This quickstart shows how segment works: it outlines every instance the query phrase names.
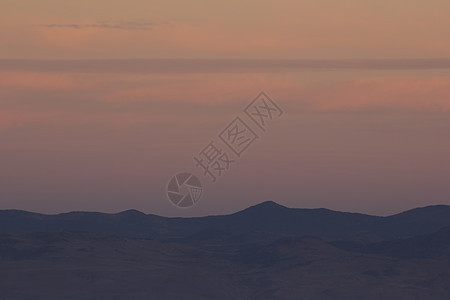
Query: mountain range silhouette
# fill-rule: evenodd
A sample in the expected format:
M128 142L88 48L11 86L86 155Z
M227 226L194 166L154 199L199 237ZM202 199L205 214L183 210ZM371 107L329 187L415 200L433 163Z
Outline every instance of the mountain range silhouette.
M450 299L450 206L440 205L417 208L387 217L341 212L325 209L302 209L288 208L273 202L265 202L232 214L192 218L168 218L130 210L114 214L91 212L73 212L54 215L48 215L16 210L0 210L0 299L322 299Z
M214 228L232 234L239 234L257 231L269 233L301 235L312 235L322 237L367 237L383 239L405 237L434 232L446 226L450 226L450 206L440 205L417 208L387 217L383 217L354 213L349 213L323 209L306 209L288 208L271 201L267 201L232 214L191 218L171 218L142 213L136 210L129 210L114 214L91 212L73 212L54 215L47 215L17 210L0 210L0 233L20 233L69 231L119 235L129 237L161 238L178 237L185 237L207 229Z

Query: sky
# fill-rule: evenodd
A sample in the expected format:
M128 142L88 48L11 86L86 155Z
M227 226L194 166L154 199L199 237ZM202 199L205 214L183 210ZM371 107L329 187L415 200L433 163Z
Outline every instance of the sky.
M1 0L0 5L0 180L0 209L21 209L45 213L58 213L76 210L114 212L130 209L166 216L196 216L231 213L270 199L288 207L331 209L380 215L389 215L419 206L450 203L450 132L450 17L450 2L443 0L417 1L320 0L240 1L184 1L104 0L52 1ZM214 184L192 160L239 115L258 135L257 139ZM166 190L170 177L181 172L190 172L200 179L204 188L200 202L187 209L177 208L167 200ZM285 112L279 117L274 117L264 132L245 116L244 109L262 90Z

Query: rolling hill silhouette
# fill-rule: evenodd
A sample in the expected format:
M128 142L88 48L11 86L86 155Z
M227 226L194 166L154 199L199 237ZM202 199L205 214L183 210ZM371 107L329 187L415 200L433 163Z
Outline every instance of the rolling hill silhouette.
M414 209L388 217L382 217L320 209L291 209L269 201L229 215L194 218L166 218L130 210L115 214L88 212L76 212L53 215L46 215L16 210L0 210L0 299L233 299L299 299L343 299L450 299L450 207L442 205Z
M440 205L413 209L402 213L386 217L381 217L362 214L341 212L325 209L305 209L287 208L274 202L268 201L248 208L233 214L227 215L192 218L171 218L142 213L135 210L130 210L115 214L111 214L92 212L75 212L52 215L47 215L15 210L6 210L0 211L0 233L20 233L68 231L118 235L128 237L155 238L163 238L186 237L212 228L234 235L256 232L263 232L277 234L304 235L312 235L325 238L344 237L364 237L376 239L388 239L412 236L434 232L446 226L450 226L450 206Z

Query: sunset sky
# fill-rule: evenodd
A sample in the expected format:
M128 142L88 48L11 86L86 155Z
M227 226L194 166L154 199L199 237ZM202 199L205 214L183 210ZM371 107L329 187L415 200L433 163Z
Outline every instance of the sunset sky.
M76 210L114 212L130 209L167 216L198 216L233 212L263 201L271 200L290 207L309 208L323 207L338 210L387 215L419 206L450 203L450 2L446 0L419 1L415 0L371 1L365 0L193 1L95 0L60 1L1 0L0 5L0 204L0 209L21 209L46 213L58 213ZM265 91L284 111L218 182L212 184L195 165L193 157L223 130L261 91ZM166 198L166 186L170 178L181 171L192 172L200 178L205 189L200 202L190 209L176 209Z

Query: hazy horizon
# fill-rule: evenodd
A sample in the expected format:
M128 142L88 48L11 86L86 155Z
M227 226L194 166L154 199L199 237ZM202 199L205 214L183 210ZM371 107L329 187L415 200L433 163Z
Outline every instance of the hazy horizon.
M330 1L257 1L213 3L205 0L153 2L133 0L127 2L102 0L69 2L15 0L0 3L0 37L4 42L0 52L0 209L19 209L47 213L78 211L116 212L131 209L164 216L200 216L234 212L264 201L273 201L289 207L329 209L378 215L389 215L417 207L439 204L450 205L449 173L450 169L450 64L448 31L450 2L433 1ZM237 116L243 116L243 110L262 90L283 109L284 114L263 131L246 119L258 135L257 139L216 183L211 183L192 159ZM179 172L191 172L201 180L204 190L199 203L188 209L179 209L170 203L166 196L168 181Z

